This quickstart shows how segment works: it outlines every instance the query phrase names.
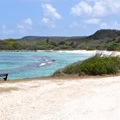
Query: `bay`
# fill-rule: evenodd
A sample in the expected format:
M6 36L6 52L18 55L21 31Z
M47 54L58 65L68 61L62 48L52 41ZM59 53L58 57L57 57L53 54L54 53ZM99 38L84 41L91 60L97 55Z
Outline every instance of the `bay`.
M52 75L56 70L66 67L65 66L75 62L84 60L92 56L92 54L86 54L62 52L0 52L0 74L4 73L8 73L8 79L11 80L19 79L30 78L41 77L48 76Z

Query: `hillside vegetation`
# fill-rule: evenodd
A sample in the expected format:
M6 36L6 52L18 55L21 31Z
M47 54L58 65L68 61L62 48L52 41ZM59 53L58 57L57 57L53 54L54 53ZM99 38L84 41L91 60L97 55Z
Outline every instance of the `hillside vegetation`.
M76 50L80 49L93 50L97 49L100 50L113 50L111 51L118 50L119 52L120 48L120 30L98 30L98 31L93 34L93 35L81 37L53 37L41 36L43 37L37 36L26 36L20 39L10 39L0 40L0 50L52 50L50 49L57 50Z
M112 56L106 57L95 56L90 58L89 59L71 64L64 68L56 71L53 75L53 76L57 76L72 75L77 75L81 76L88 75L96 75L111 74L117 74L115 73L119 72L120 68L120 57L110 57Z

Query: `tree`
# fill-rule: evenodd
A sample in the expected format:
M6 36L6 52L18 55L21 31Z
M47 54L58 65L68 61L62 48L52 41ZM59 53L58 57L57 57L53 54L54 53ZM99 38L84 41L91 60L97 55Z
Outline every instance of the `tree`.
M49 38L48 39L47 37L46 42L49 43Z

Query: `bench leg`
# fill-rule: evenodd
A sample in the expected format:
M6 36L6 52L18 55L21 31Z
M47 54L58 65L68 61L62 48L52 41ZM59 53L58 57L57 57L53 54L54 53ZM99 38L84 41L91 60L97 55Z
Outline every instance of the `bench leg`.
M3 77L4 81L8 80L5 78L4 78Z
M4 81L7 81L7 75L4 79L3 77Z

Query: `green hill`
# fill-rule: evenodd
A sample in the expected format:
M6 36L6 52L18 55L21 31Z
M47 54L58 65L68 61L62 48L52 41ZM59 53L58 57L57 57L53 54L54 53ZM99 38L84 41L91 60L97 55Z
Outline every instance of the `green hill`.
M10 39L0 40L0 50L52 50L50 49L57 50L65 50L63 49L72 50L82 49L93 50L97 49L102 50L120 50L120 30L114 30L106 29L102 29L97 31L93 34L89 36L75 36L71 37L57 36L26 36L22 38L18 39Z
M120 36L120 31L118 30L117 30L104 29L100 30L99 30L92 35L87 37L90 39L94 39L98 40L103 39L113 39L119 36Z

